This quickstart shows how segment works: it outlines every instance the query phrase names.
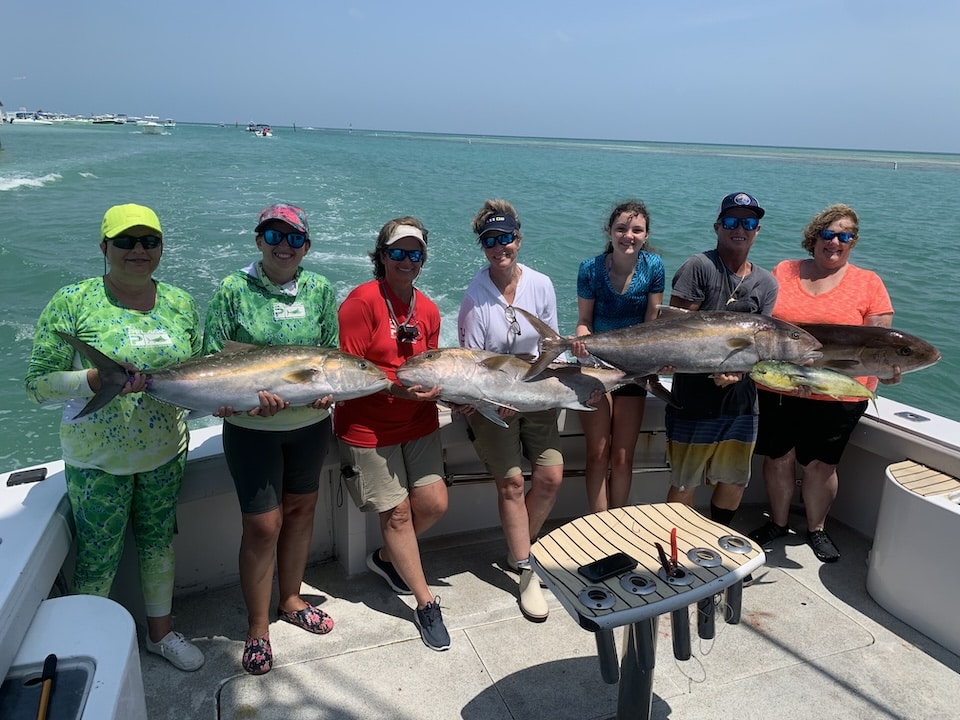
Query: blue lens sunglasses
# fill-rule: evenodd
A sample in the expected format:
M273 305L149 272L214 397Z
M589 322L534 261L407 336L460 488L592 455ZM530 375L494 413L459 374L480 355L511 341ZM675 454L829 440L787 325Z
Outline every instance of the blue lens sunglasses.
M846 244L856 237L855 233L845 232L836 232L824 229L824 230L819 231L819 237L828 241L836 238L841 243Z
M504 246L511 244L515 241L516 237L514 233L512 232L495 236L488 236L480 238L480 242L483 247L487 249L493 249L497 243Z
M387 248L386 253L390 260L397 262L400 262L407 258L414 263L420 263L423 259L424 254L422 250L416 249L412 250L408 250L397 248Z
M302 247L308 239L306 233L294 232L284 233L284 232L272 229L268 229L261 232L264 241L269 245L274 246L279 245L284 239L292 249L298 249Z
M720 218L720 225L726 230L734 230L741 226L747 231L755 231L759 225L759 220L754 217L743 218L729 217Z

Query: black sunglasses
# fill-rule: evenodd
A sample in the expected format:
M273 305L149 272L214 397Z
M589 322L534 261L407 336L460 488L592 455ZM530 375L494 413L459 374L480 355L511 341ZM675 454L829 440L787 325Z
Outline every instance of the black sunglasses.
M132 250L135 246L139 242L145 250L150 250L158 248L162 245L162 238L159 236L149 235L140 237L136 237L127 235L119 235L112 238L105 238L112 243L115 247L122 250Z
M261 232L264 241L269 245L274 246L278 245L285 239L290 247L294 249L298 249L302 247L308 238L306 234L298 232L290 232L286 233L272 229L268 229Z

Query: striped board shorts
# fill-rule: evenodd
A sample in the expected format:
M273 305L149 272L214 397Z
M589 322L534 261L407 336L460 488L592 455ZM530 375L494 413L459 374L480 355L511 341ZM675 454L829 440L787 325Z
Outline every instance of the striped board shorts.
M753 449L756 442L758 426L758 415L725 416L693 420L677 417L671 413L666 414L667 455L671 468L671 484L681 490L707 484L725 483L746 488L750 480Z

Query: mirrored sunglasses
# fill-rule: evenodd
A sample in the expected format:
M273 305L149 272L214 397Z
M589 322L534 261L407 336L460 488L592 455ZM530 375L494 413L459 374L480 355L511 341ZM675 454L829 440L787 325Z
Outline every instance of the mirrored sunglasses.
M819 233L819 237L828 241L836 238L841 243L846 244L856 237L855 233L845 232L836 232L829 230L821 230Z
M273 246L279 245L284 239L292 249L298 249L302 247L308 238L306 234L298 232L290 232L286 233L273 229L263 230L261 234L264 240L268 245Z
M119 235L113 238L106 238L117 248L123 250L132 250L138 242L146 250L150 250L158 248L162 245L162 237L150 235L140 237L136 237L127 235Z
M412 262L417 263L422 262L424 254L421 249L408 250L397 248L387 248L385 252L391 261L400 262L407 258Z
M497 243L504 246L514 243L516 236L512 231L511 233L502 234L497 236L488 236L482 237L479 241L484 248L489 249L494 248Z
M759 225L759 219L753 217L743 218L729 217L720 218L720 225L726 230L734 230L742 226L745 231L755 231Z

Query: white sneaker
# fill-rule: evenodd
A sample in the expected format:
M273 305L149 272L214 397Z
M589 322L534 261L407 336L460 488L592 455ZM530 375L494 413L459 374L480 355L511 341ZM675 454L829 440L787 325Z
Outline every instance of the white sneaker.
M146 635L146 650L163 657L180 670L187 671L194 671L200 668L204 663L205 659L203 654L195 645L190 642L179 632L171 631L158 642L154 642Z
M519 585L519 604L522 614L529 620L533 622L542 622L546 620L549 614L549 608L541 590L538 578L532 569L528 567L521 569Z

